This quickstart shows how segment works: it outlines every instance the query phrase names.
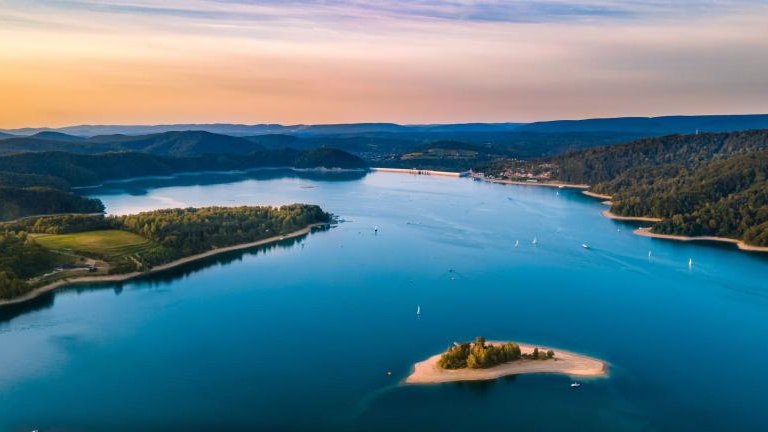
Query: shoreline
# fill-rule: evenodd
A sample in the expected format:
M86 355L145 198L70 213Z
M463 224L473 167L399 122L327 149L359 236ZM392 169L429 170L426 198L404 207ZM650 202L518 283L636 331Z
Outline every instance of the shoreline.
M606 210L601 212L602 216L613 220L624 221L652 222L653 223L660 222L664 219L660 218L650 217L641 217L621 216L613 214L610 210Z
M194 171L184 171L176 172L165 175L154 175L129 177L118 179L108 179L99 184L76 186L71 186L71 190L93 189L112 184L128 183L139 180L151 180L155 179L160 180L201 175L221 174L226 175L245 174L253 172L271 170L277 171L281 170L285 170L297 172L329 172L333 173L346 172L363 172L371 170L370 168L327 168L323 167L307 168L299 168L288 166L279 166L275 167L257 167L238 170L216 170Z
M736 245L738 249L742 251L768 253L768 246L756 246L750 245L741 240L730 238L712 236L690 237L680 235L658 234L650 232L650 228L638 228L632 232L640 236L669 240L684 241L707 241L728 243ZM661 222L663 218L658 218L641 216L635 217L614 215L610 210L605 210L601 212L602 216L613 220L629 222L645 222L654 223ZM473 176L473 178L490 182L518 185L549 186L552 187L558 185L554 183L537 183L517 182L502 180L495 180L485 179L478 176ZM594 193L587 190L582 190L582 194L589 197L604 200L600 203L607 206L612 206L612 196ZM573 187L582 189L582 186L591 187L588 185L569 185L563 187Z
M560 188L577 189L582 190L582 193L587 193L583 190L590 188L590 185L584 184L577 184L557 182L533 182L497 179L491 179L475 175L470 175L471 178L491 183L515 185L528 186L548 187L553 188Z
M567 351L542 346L525 344L518 344L522 352L526 354L532 352L535 347L545 351L551 349L556 353L554 359L544 360L533 360L523 359L484 369L471 369L467 368L450 370L440 368L437 363L443 353L432 356L425 360L414 364L410 374L404 379L403 384L434 384L465 381L473 381L490 380L512 375L543 373L561 374L573 377L607 377L607 363L601 360ZM489 342L489 344L498 344L503 343L498 341Z
M739 250L751 252L757 252L768 253L768 247L750 245L741 240L730 238L711 236L705 236L691 237L679 235L667 234L659 234L651 232L649 228L639 228L633 231L633 234L644 237L687 242L703 241L718 242L733 244L737 246Z
M590 197L600 199L605 201L609 201L612 200L612 196L608 195L600 194L586 190L581 192L583 194Z
M424 175L442 176L451 177L466 177L468 174L465 172L458 172L444 171L421 169L395 168L377 167L373 167L369 169L374 172L383 172L403 174Z
M165 271L196 261L221 254L265 245L286 239L298 237L311 233L313 228L324 225L324 223L317 223L283 235L279 235L256 241L219 248L182 258L157 266L145 271L113 275L66 278L39 287L21 296L10 299L0 300L0 307L10 305L23 303L35 299L41 295L67 286L85 284L95 284L115 282L121 282Z

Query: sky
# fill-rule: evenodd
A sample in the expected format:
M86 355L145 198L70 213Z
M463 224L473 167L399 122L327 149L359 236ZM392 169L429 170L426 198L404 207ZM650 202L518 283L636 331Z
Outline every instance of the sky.
M0 0L0 128L59 126L79 124L251 123L307 124L365 122L432 123L473 122L523 122L552 119L683 114L768 113L768 0L444 0L99 0Z

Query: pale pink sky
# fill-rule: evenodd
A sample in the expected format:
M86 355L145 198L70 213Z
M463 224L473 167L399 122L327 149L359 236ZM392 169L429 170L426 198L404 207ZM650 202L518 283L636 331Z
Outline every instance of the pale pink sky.
M584 0L576 3L557 0L414 0L410 1L336 0L235 1L213 0L72 0L68 1L0 0L0 128L81 124L132 124L193 122L280 123L334 123L380 121L407 123L538 120L632 115L768 113L768 8L763 1Z

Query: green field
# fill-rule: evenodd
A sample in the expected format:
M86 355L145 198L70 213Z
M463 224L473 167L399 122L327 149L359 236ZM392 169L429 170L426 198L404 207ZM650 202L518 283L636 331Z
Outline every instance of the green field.
M42 235L34 237L37 243L49 249L86 253L108 259L147 252L159 247L155 242L135 234L119 230L102 230L71 234L53 235Z

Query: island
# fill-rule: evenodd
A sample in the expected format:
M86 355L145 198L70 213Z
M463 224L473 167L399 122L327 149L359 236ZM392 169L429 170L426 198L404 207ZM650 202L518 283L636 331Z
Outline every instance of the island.
M487 341L479 336L474 342L455 343L446 351L415 364L412 372L403 382L407 384L431 384L464 381L490 380L512 375L539 373L552 373L578 377L607 377L607 366L605 362L594 358L562 350L511 342Z
M333 217L316 205L292 204L278 207L264 206L214 207L159 210L124 216L84 215L68 215L28 218L5 226L5 231L0 234L0 305L27 301L43 293L71 284L121 281L164 270L218 254L262 245L305 235L314 227L330 223Z

